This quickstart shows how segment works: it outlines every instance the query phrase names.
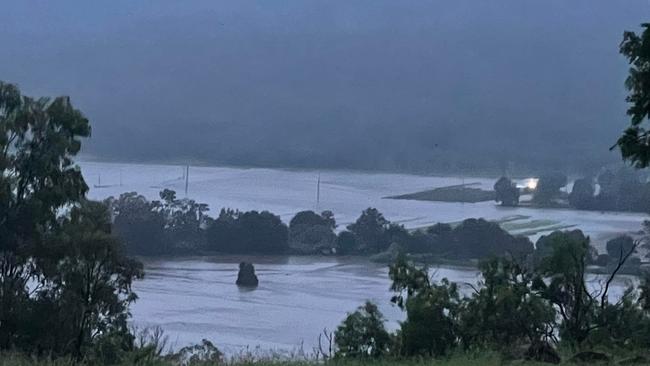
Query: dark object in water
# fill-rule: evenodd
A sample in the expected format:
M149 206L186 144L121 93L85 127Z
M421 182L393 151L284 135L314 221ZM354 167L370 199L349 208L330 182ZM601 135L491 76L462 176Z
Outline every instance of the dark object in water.
M241 262L239 266L239 270L238 277L236 282L237 286L248 287L257 287L259 282L257 276L256 276L254 267L252 263L245 262Z

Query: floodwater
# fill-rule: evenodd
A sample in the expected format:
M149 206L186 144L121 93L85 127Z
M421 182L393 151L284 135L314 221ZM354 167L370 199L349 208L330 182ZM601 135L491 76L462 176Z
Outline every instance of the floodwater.
M310 355L318 345L318 336L325 329L333 331L347 315L368 299L375 302L386 317L388 329L394 330L405 315L390 302L391 293L387 266L373 263L363 258L301 257L267 257L230 256L175 259L144 259L146 278L133 286L140 297L132 307L133 321L137 327L161 327L169 338L170 345L176 348L208 339L232 356L246 349L265 354L272 350L284 354L301 350ZM476 270L467 268L434 267L429 270L435 281L445 277L458 283L462 293L467 294L480 278ZM238 262L243 260L254 262L260 285L254 290L239 289L235 284L238 270ZM633 280L628 276L620 276L611 288L611 299L616 299ZM593 292L597 291L604 278L593 276L589 283Z
M253 257L238 256L161 259L144 259L146 276L134 286L139 298L132 308L133 322L136 327L161 327L175 348L208 339L231 354L247 347L287 352L301 348L306 352L312 352L323 329L333 330L347 314L367 300L375 301L386 316L390 328L394 329L403 315L390 302L388 267L359 258L295 257ZM320 171L320 198L317 202L317 184L319 172L215 167L190 167L188 197L209 204L214 214L223 206L243 210L270 210L287 222L300 210L332 210L341 229L355 220L364 208L376 207L390 220L412 228L443 222L456 222L468 217L482 217L493 221L516 217L508 226L512 233L525 233L534 239L556 228L567 227L579 228L591 237L595 247L602 248L607 239L619 233L638 232L646 214L590 212L558 209L502 208L491 202L471 204L390 200L383 197L419 191L452 184L473 183L485 188L493 186L494 179L463 177L432 177L401 174L382 174L342 171ZM184 167L163 165L117 164L84 162L79 165L91 189L88 196L97 200L134 190L153 200L163 188L174 189L183 198L185 182L182 176ZM261 286L254 290L241 290L235 284L238 262L248 260L255 264ZM445 277L460 283L476 283L478 275L474 269L432 268L432 275L438 279ZM613 295L620 292L629 278L623 278L617 285Z
M332 332L347 314L367 300L375 301L389 321L389 328L394 329L402 316L401 311L390 303L391 292L387 266L375 264L360 258L289 257L208 257L173 260L145 260L146 279L135 284L135 291L141 296L132 308L133 318L138 327L159 326L164 329L172 344L180 346L207 338L228 352L236 352L246 347L258 347L263 350L294 351L302 347L305 352L311 352L318 343L318 335L326 328ZM235 284L238 264L242 259L254 262L260 285L254 290L239 289ZM450 277L458 281L476 283L477 271L457 269L439 268L435 278Z
M511 208L501 207L492 202L468 203L431 202L384 199L384 197L420 191L438 187L466 183L476 183L475 187L491 188L497 179L465 177L438 177L382 173L370 173L347 171L320 171L320 198L317 203L318 171L296 171L276 169L209 167L190 167L188 197L209 205L215 216L222 207L244 210L267 210L279 215L286 223L298 212L304 210L332 210L341 229L352 222L368 207L375 207L390 221L401 223L408 228L420 227L442 222L456 222L472 217L496 220L517 216L519 220L513 233L528 232L534 227L533 239L558 227L573 227L581 229L590 236L596 247L602 247L605 241L617 233L638 231L648 215L635 213L608 213L562 209L534 209L522 207ZM80 164L85 178L91 187L89 194L91 198L100 199L126 192L135 191L151 199L158 199L158 193L164 188L176 190L180 198L184 196L185 181L182 177L185 167L168 165L118 164L85 162Z

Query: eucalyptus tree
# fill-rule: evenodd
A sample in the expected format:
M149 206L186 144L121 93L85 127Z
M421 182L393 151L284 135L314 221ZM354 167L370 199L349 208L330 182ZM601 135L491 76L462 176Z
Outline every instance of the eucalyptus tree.
M625 32L620 47L620 53L626 57L630 66L625 85L629 92L626 100L629 104L627 114L630 118L630 124L619 139L614 147L619 147L623 158L631 162L638 168L644 168L650 166L650 131L648 127L648 118L650 114L650 23L644 23L642 32L638 34L630 31Z
M80 151L81 139L90 135L90 126L86 117L78 110L74 108L67 97L33 99L22 95L16 85L0 82L0 347L7 348L14 345L20 317L15 316L23 307L28 295L28 282L41 283L41 274L32 261L33 257L39 254L39 248L47 231L56 224L57 214L61 208L79 201L85 194L88 188L78 168L71 159Z

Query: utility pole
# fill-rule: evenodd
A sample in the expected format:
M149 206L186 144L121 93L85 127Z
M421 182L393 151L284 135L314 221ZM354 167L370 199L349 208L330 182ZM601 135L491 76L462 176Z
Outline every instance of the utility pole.
M189 165L187 165L185 171L185 195L187 198L188 193L189 179Z
M320 183L321 179L320 172L318 173L317 186L317 208L319 207L320 197Z

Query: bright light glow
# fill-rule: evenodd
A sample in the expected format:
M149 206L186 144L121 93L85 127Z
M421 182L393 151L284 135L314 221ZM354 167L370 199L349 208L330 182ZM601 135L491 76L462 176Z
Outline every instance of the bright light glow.
M524 181L524 183L525 187L531 190L535 190L537 186L538 180L537 178L529 178Z

